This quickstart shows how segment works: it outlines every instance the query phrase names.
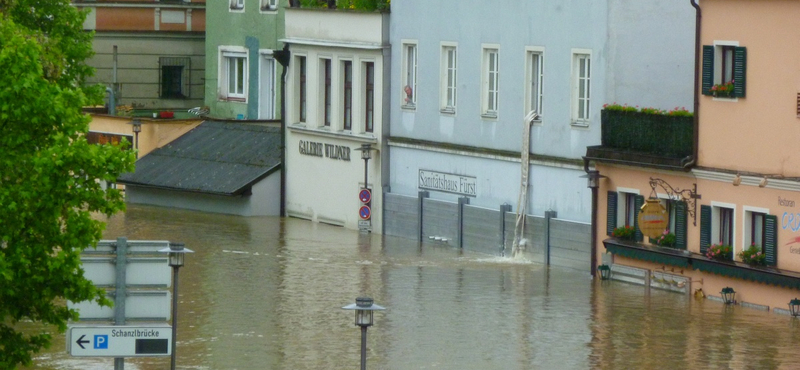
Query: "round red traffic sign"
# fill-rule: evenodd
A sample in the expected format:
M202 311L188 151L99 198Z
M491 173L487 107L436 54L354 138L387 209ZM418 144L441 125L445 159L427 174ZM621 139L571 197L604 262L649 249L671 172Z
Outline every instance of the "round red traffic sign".
M365 220L369 220L371 216L371 211L369 206L363 205L365 206L361 206L359 210L359 215L361 219Z
M359 193L359 198L362 203L366 203L370 201L371 199L371 191L368 189L361 189Z

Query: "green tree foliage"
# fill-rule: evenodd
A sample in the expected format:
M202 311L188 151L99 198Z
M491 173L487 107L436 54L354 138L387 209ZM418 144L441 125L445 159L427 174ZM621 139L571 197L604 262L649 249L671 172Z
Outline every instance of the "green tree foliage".
M388 10L390 7L390 0L335 0L336 8L341 9L348 9L372 11L379 10ZM301 7L320 8L327 7L329 2L328 0L300 0Z
M20 364L30 364L32 354L49 345L51 338L43 328L40 332L21 332L14 329L18 322L31 321L52 325L63 333L69 320L77 319L77 313L66 308L65 300L77 301L96 300L104 304L111 304L83 275L79 258L80 251L100 240L104 224L92 218L92 213L111 214L124 208L123 198L117 190L103 190L98 180L114 181L119 174L133 170L133 154L111 145L89 145L86 140L89 118L81 112L81 107L100 102L102 86L84 86L85 78L93 72L83 61L92 54L90 34L81 30L85 16L65 0L0 0L0 135L0 270L0 369L13 369Z

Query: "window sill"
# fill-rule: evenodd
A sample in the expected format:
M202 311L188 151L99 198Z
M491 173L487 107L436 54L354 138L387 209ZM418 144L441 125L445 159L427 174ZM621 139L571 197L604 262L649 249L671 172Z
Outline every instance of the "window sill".
M737 102L739 98L737 97L718 97L712 96L713 101L722 101L733 102Z
M259 10L261 10L261 12L269 13L273 13L277 12L277 7L272 7L266 6L268 7L263 7Z
M496 120L498 119L498 115L497 112L485 112L481 114L481 118L486 119L492 120Z
M220 97L220 101L234 102L243 103L247 103L246 98L236 97Z
M416 105L414 104L405 104L401 106L401 109L406 110L416 110Z
M455 107L445 107L447 108L442 108L440 111L440 113L450 115L455 115L456 111Z
M587 121L573 121L572 123L571 121L571 126L578 128L588 128L589 126L589 122Z

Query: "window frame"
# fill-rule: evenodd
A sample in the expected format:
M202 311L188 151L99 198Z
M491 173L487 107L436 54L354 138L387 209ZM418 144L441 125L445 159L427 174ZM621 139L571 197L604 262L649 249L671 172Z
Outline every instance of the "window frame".
M544 47L526 47L525 58L525 86L524 115L535 109L540 118L536 121L540 121L543 114L542 101L543 103L543 88L542 84L543 80L544 64ZM536 67L536 71L534 71L534 56L538 59Z
M303 123L307 122L308 77L307 79L308 69L308 59L306 55L296 55L295 58L296 65L298 66L296 75L297 81L298 121Z
M592 51L589 49L572 49L571 82L571 124L584 127L588 126L591 120L591 89ZM589 62L584 65L580 62L585 60Z
M164 99L186 99L190 97L191 85L191 57L159 57L159 98ZM164 67L181 67L180 76L180 88L177 95L165 95L164 81L165 79L164 73L165 71Z
M230 0L229 3L229 11L232 12L236 12L240 13L244 12L245 4L245 0Z
M219 99L222 100L240 102L247 102L249 87L249 65L250 65L248 48L236 46L219 46L219 53L218 87L219 95ZM241 59L243 63L241 76L242 90L241 94L235 91L231 93L230 76L231 61ZM234 79L238 80L238 77Z
M499 85L500 59L500 46L496 44L483 44L481 55L481 118L497 119L499 116L500 89Z
M341 60L341 88L342 94L341 98L342 118L342 129L346 131L352 131L353 121L353 110L354 106L353 95L353 85L354 77L353 60Z
M401 108L411 110L415 110L417 105L418 99L417 89L418 65L418 42L415 40L401 40L402 55L401 70ZM410 97L408 96L407 87L410 88Z
M701 82L702 80L701 93L704 95L712 96L716 99L730 100L735 101L746 96L747 72L747 48L740 46L738 41L720 40L714 40L712 45L702 45L702 53ZM728 96L716 96L711 88L715 85L725 83L734 80L734 91ZM729 68L730 70L730 80L726 76Z
M332 66L332 58L320 58L320 81L321 87L320 91L322 99L321 99L323 106L322 113L322 126L330 128L332 124L332 111L333 107L332 102L333 97L332 74L333 73Z
M441 42L440 67L440 112L447 114L456 114L457 92L458 44L453 42Z
M731 245L734 256L736 253L735 247L736 237L736 205L734 204L717 202L711 202L711 228L710 232L711 238L711 244L720 244ZM725 230L726 226L730 230ZM723 225L723 223L727 223L727 225ZM725 240L727 238L730 240Z
M743 220L743 237L744 243L742 247L742 250L749 248L752 243L758 244L762 252L766 252L765 247L767 238L766 227L767 218L769 215L769 209L747 206L743 206L744 215ZM754 228L757 228L760 233L760 238L754 232Z
M260 0L260 10L263 12L273 12L277 11L278 3L279 5L279 0Z
M375 109L375 62L371 61L365 61L362 65L364 73L364 127L364 131L369 133L374 132L374 127L375 121L374 117Z

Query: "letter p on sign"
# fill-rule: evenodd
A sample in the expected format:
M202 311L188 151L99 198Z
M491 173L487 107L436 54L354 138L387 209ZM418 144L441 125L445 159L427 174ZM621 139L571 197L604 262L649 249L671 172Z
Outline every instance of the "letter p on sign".
M94 335L94 348L97 349L108 349L108 335Z

